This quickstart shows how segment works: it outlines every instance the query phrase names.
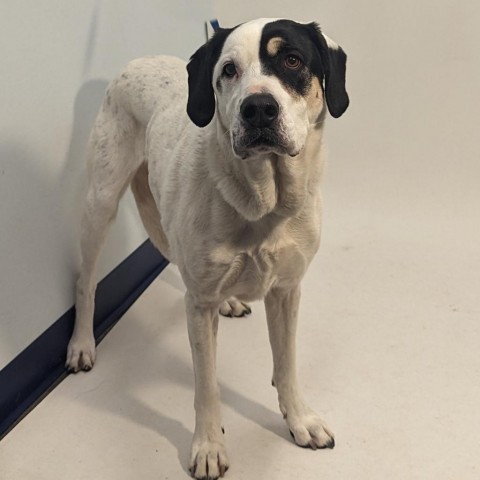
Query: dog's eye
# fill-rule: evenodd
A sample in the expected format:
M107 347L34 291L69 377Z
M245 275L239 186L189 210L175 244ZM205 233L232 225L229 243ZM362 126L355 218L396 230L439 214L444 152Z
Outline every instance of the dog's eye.
M224 65L222 72L223 75L229 78L231 78L235 76L237 72L236 69L235 64L233 63L228 63Z
M302 62L298 56L290 54L291 55L286 56L284 62L285 66L290 69L297 69L301 66Z

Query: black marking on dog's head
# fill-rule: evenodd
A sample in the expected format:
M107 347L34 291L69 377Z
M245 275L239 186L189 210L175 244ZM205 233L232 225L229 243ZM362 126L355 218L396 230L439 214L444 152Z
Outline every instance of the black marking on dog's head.
M312 45L308 33L301 25L289 20L279 20L267 24L264 26L260 43L260 57L263 73L277 76L286 88L301 96L305 96L310 86L312 76L313 72L323 76L323 68L320 57L316 52L316 48ZM294 55L299 57L302 63L298 69L289 69L285 67L285 60L288 55Z
M213 117L215 112L215 97L212 83L213 69L219 57L226 39L235 28L228 29L218 28L211 39L193 54L187 66L188 76L188 84L189 90L187 106L187 113L193 123L200 127L204 127L209 124Z
M263 28L259 54L264 74L277 76L286 88L301 96L306 96L311 86L313 76L318 77L321 87L325 82L325 95L328 108L332 116L336 118L342 115L349 105L349 99L345 87L346 55L341 48L335 49L329 47L317 23L303 24L288 20L279 20L266 24ZM293 55L301 59L301 65L296 69L287 68L284 61L289 55Z

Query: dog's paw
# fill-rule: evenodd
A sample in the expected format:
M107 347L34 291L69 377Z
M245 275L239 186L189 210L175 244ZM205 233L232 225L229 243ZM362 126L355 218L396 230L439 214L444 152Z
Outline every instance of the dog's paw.
M216 480L219 478L224 476L229 467L229 462L224 445L222 441L212 441L205 439L206 440L194 441L192 447L191 459L189 469L191 476L196 479L201 480Z
M76 373L81 370L88 371L92 369L95 361L96 355L95 340L93 335L86 335L82 336L78 335L73 335L69 343L67 350L66 368L70 372Z
M328 428L321 418L313 412L310 412L302 415L292 416L287 416L286 419L291 434L297 445L306 448L310 448L314 450L328 448L333 449L335 445L334 435Z
M238 300L232 297L228 300L223 302L220 307L219 312L222 316L229 317L243 317L251 314L251 309L249 305Z

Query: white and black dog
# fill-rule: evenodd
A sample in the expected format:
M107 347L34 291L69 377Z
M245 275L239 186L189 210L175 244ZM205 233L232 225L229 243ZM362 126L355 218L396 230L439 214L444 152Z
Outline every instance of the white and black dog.
M346 56L342 49L322 32L316 23L303 24L287 20L260 19L229 29L221 29L185 63L178 59L164 56L143 58L131 62L120 76L110 84L91 134L88 160L89 186L81 234L82 267L77 286L77 318L67 354L67 367L73 371L91 369L96 358L92 325L95 287L95 269L99 252L125 189L131 186L144 225L153 243L172 262L178 266L187 289L185 300L194 369L196 422L191 451L190 473L197 479L216 479L223 476L229 465L222 430L220 399L215 373L218 314L240 316L250 312L247 302L264 298L274 365L273 382L277 389L280 409L297 444L315 449L335 446L333 436L319 416L305 402L297 384L295 361L295 335L300 295L300 282L320 243L321 200L319 187L323 162L322 133L327 108L334 118L343 114L349 102L345 87Z

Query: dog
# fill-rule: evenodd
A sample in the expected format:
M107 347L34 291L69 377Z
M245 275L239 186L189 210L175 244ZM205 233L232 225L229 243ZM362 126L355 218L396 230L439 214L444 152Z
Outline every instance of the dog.
M88 159L89 184L81 232L82 266L77 284L75 328L68 346L66 365L70 371L91 370L96 359L93 320L96 266L99 253L124 191L130 184L144 225L153 244L178 268L186 286L185 303L195 380L194 404L196 416L189 468L194 479L216 479L224 475L229 466L222 425L219 391L216 380L216 339L219 315L241 316L250 313L248 302L264 299L274 366L272 384L277 387L280 410L297 445L313 448L334 448L334 436L322 420L304 401L297 382L295 362L295 337L301 280L319 246L321 211L320 183L323 163L323 130L327 109L334 118L343 115L350 101L345 87L346 55L340 46L323 33L317 23L302 23L280 19L260 19L226 29L218 29L210 40L193 54L188 64L174 57L160 56L136 59L109 85L90 137Z

